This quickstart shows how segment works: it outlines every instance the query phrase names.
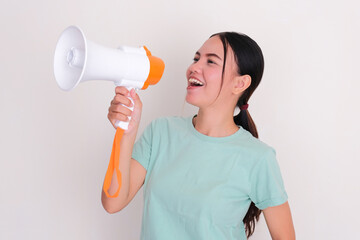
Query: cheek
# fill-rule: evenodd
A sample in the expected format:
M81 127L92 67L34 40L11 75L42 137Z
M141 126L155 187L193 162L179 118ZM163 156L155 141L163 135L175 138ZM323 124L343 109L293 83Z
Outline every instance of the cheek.
M221 85L222 77L222 72L217 69L209 69L209 72L208 70L206 75L205 77L207 78L207 82L211 83L215 85L219 85L219 86Z

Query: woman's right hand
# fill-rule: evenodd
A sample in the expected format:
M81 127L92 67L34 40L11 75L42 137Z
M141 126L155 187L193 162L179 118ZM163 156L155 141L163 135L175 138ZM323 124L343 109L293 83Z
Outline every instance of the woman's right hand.
M136 131L139 125L141 117L142 107L142 103L137 93L133 89L129 92L126 87L119 86L115 88L115 95L110 105L108 114L108 118L116 130L117 126L115 124L117 120L122 121L128 121L128 117L132 116L128 128L124 133L130 133ZM133 111L124 106L132 107L132 102L128 98L129 96L133 99L134 103L134 107Z

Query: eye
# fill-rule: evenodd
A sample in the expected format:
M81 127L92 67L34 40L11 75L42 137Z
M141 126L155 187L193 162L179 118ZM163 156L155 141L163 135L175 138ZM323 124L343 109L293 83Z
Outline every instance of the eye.
M200 58L194 57L193 60L195 62L197 62L199 59Z
M215 62L210 59L209 58L207 62L210 64L217 64Z

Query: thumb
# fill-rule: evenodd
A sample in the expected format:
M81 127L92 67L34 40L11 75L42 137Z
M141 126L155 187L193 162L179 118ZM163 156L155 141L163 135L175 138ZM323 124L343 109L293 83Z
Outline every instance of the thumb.
M136 89L131 89L130 94L131 98L133 99L135 107L137 104L138 106L140 102L141 103L140 99L138 95L135 90Z

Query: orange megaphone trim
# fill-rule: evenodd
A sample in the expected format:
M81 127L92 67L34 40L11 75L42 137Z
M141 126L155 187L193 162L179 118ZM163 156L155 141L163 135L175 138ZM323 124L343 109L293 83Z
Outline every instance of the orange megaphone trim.
M159 58L151 55L151 52L144 46L142 47L145 49L147 55L150 62L150 69L148 77L143 86L142 89L146 89L149 85L153 85L157 83L161 78L163 74L165 66L164 62Z

